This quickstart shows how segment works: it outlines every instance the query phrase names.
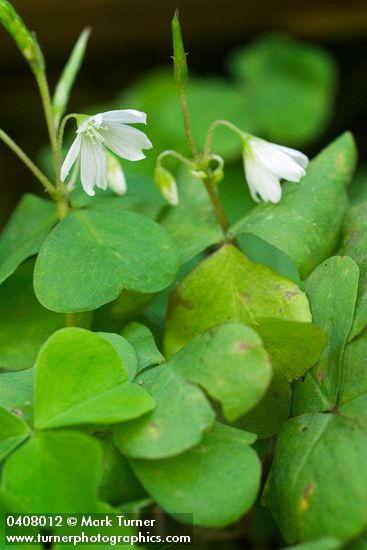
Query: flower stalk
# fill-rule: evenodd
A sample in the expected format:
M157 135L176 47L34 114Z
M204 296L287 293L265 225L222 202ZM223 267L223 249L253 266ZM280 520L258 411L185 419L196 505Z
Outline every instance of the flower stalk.
M51 197L56 198L57 196L56 188L54 186L31 159L28 156L13 140L6 132L0 129L0 138L18 157L28 168L44 187Z

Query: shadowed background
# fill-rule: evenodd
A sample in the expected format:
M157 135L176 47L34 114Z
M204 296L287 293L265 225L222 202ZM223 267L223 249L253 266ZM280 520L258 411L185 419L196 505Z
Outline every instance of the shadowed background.
M155 0L76 0L69 2L63 0L14 0L14 5L30 29L36 32L46 58L51 89L55 83L71 49L81 30L88 25L93 27L86 58L71 97L69 111L82 111L85 106L113 101L119 93L147 70L155 66L170 64L171 48L170 23L175 7L179 7L190 69L198 74L225 74L225 57L233 48L245 45L268 31L282 31L293 37L321 45L333 55L339 68L340 82L333 120L321 137L306 152L312 154L344 129L351 129L356 136L362 159L366 158L367 144L367 10L365 1L275 0L178 0L174 2ZM1 75L0 98L0 125L35 159L47 137L39 100L32 74L8 34L0 28L0 65ZM40 188L14 155L0 143L0 179L1 193L0 220L2 225L22 193Z

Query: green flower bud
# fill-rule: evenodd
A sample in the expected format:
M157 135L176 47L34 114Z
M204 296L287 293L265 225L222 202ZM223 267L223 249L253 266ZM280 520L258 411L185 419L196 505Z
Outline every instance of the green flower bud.
M218 155L213 154L212 156L211 154L211 160L217 161L217 165L215 169L211 171L210 177L211 179L212 184L215 185L219 184L222 180L224 176L224 170L223 172L224 164L224 160Z
M188 80L188 72L182 36L181 29L179 21L179 13L177 9L174 16L172 23L172 27L173 49L174 54L173 58L174 64L174 69L175 79L178 86L185 86Z
M162 166L158 164L155 169L154 176L154 180L156 185L160 191L162 195L167 201L170 205L176 206L178 203L178 195L176 182L172 174Z
M23 55L30 65L33 72L36 73L44 70L45 66L44 58L36 38L35 34L29 31L22 20L8 0L0 0L0 21L2 24L13 38Z

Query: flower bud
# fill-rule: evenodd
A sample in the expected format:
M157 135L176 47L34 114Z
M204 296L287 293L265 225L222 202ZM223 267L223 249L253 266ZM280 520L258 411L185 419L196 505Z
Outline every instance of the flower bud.
M162 195L167 201L167 202L175 207L178 203L178 195L176 182L172 174L162 166L158 164L156 167L154 174L154 180L156 185L160 191Z
M32 70L36 73L44 70L45 66L44 58L36 38L35 34L29 31L22 20L8 0L0 0L0 21L15 41L20 50L30 65Z
M127 190L127 186L124 174L120 163L112 153L106 152L107 166L107 181L108 185L116 194L121 196L125 194Z
M210 177L212 184L215 185L219 184L222 180L224 176L223 168L224 166L224 162L223 158L218 155L212 155L210 160L216 161L217 165L215 169L211 170Z
M173 49L174 55L173 59L174 63L174 71L176 83L179 86L185 86L188 80L188 72L182 36L181 29L179 21L179 14L177 9L174 16L172 23L172 29Z

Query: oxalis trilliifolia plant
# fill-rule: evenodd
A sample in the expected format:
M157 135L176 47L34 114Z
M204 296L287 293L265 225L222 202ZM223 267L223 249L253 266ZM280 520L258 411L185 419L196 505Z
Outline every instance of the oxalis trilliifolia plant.
M230 548L281 548L290 545L311 550L364 547L363 533L367 525L367 367L367 312L366 289L367 203L363 191L350 207L348 189L356 165L356 148L351 134L342 134L310 161L298 148L320 132L327 115L313 115L330 100L332 75L326 55L304 45L271 38L244 55L246 78L258 92L246 97L253 102L245 125L237 124L246 105L240 101L235 121L219 115L209 126L200 153L194 116L190 122L190 85L215 109L210 93L230 95L234 112L237 95L224 85L209 88L189 76L177 13L173 20L174 76L183 118L187 145L157 148L153 135L172 136L166 119L159 129L144 102L114 104L95 113L63 115L85 52L90 30L81 33L51 98L41 47L7 0L0 0L0 19L33 71L40 93L50 139L52 164L42 169L1 129L0 139L20 158L44 187L46 195L25 194L6 225L0 240L0 509L2 514L125 513L159 515L160 536L178 534L194 523L196 547L221 548L223 539ZM272 123L278 108L266 109L266 96L276 102L275 83L268 97L260 68L270 49L273 56L291 57L296 49L297 65L309 77L310 95L303 80L296 99L287 103L290 115L322 90L324 95L295 123ZM163 75L139 85L147 92L164 79L163 109L170 108L169 82ZM63 145L65 129L75 124L68 149ZM233 132L238 143L228 154ZM286 146L275 143L284 132ZM131 526L119 534L135 534ZM140 129L148 121L146 133Z

